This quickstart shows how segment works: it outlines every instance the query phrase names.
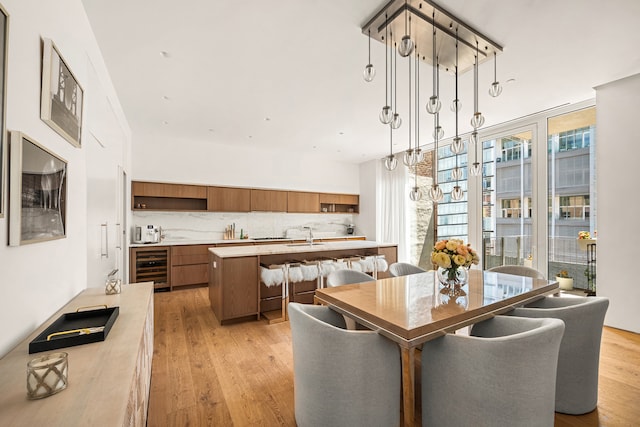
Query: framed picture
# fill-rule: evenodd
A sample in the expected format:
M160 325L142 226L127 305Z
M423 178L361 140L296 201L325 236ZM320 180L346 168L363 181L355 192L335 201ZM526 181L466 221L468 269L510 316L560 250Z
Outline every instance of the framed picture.
M14 246L62 238L66 237L67 175L67 162L63 159L52 153L21 132L14 131L10 133L10 174L9 241L9 245Z
M41 103L41 119L74 146L81 147L82 114L83 104L83 90L74 75L70 70L54 44L50 39L43 39L43 46L42 84Z
M7 55L8 39L8 31L9 23L8 14L0 4L0 218L4 217L4 200L5 188L6 165L7 145L8 145L5 126L6 96Z

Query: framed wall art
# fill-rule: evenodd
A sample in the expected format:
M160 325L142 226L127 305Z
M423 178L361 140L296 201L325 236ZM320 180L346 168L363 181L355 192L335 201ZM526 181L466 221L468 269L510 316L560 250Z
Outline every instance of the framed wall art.
M54 43L49 39L43 39L43 48L42 81L41 104L41 119L74 146L81 147L82 114L84 91L64 60Z
M8 34L9 21L7 13L0 4L0 218L4 217L4 196L6 192L5 180L7 163L6 164L7 149L8 141L7 141L5 120L6 114L6 89Z
M67 162L51 152L21 132L13 131L10 134L10 164L9 171L10 175L9 238L9 245L14 246L62 238L66 237L67 183Z

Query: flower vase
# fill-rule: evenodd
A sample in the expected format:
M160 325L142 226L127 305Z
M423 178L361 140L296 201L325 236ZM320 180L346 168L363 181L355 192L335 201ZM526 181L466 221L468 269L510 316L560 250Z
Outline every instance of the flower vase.
M437 273L438 279L443 288L442 287L441 293L447 293L453 297L458 295L462 286L466 285L468 278L468 269L461 267L453 268L446 269L442 268L438 268Z

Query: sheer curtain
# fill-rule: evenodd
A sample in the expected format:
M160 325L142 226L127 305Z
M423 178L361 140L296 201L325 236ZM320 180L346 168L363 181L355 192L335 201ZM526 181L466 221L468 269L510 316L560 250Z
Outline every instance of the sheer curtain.
M400 162L394 171L388 171L384 166L384 159L378 165L376 174L378 182L377 189L377 211L376 232L377 240L386 243L398 243L398 262L409 262L409 238L408 234L409 214L408 208L409 200L409 181L407 168Z

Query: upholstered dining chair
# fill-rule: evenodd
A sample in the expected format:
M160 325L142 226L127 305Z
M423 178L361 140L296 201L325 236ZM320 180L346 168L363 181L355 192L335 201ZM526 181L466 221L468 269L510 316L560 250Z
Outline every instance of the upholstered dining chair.
M515 265L501 265L489 269L488 271L523 276L530 277L536 279L545 279L545 277L542 273L535 269L530 267Z
M470 335L449 334L424 343L421 357L422 403L422 426L525 426L530 427L539 426L552 427L554 423L554 402L557 358L564 328L563 322L558 319L531 319L508 316L498 316L472 326Z
M342 316L325 306L288 303L292 339L294 372L294 400L296 424L301 427L330 426L397 426L400 418L401 378L400 352L397 345L373 331L353 331L345 330Z
M327 287L334 287L343 285L348 284L360 283L374 281L375 279L371 276L365 273L354 270L345 269L341 270L337 270L330 273L327 277Z
M407 275L416 274L425 272L427 271L423 269L410 263L397 262L392 264L389 268L389 272L392 277L406 276Z
M555 411L575 415L591 412L596 408L598 397L598 381L600 346L604 319L609 303L608 298L596 297L545 297L524 307L515 309L508 314L516 316L535 318L554 318L561 319L565 324L565 331L560 348L557 374Z

